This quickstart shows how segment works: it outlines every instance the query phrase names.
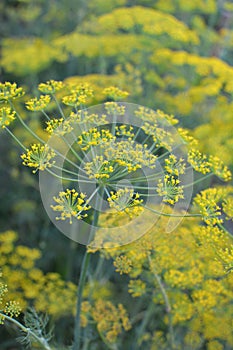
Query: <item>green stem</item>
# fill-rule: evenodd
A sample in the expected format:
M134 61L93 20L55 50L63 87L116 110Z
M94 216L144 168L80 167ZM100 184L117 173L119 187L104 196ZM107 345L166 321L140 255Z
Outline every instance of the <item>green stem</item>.
M160 212L154 209L148 207L144 205L143 207L146 209L147 209L159 215L169 217L182 217L180 218L187 217L202 217L202 215L200 214L191 214L181 215L171 214Z
M214 175L212 174L214 173L210 173L206 175L189 184L183 186L183 188L186 188L194 185L201 182L206 179Z
M6 127L5 128L10 135L20 146L20 147L24 149L24 151L27 151L26 147L22 144L16 136Z
M88 183L92 183L93 185L93 182L91 181L79 179L71 178L69 178L57 175L57 174L47 168L46 169L47 173L48 172L55 177L62 180L65 180L73 182L79 182Z
M155 265L153 264L152 263L150 255L148 253L148 259L150 266L152 272L158 284L164 299L165 304L166 308L166 312L168 316L169 328L169 336L170 348L171 350L175 349L174 335L174 331L172 323L171 305L165 288L162 282L160 277L157 272L155 268Z
M88 269L90 260L91 253L90 253L86 251L83 260L81 268L81 272L79 282L77 294L76 314L75 318L74 331L74 343L72 349L73 350L80 350L81 336L81 326L80 322L81 308L83 291L86 279ZM96 227L98 223L99 216L99 212L97 209L100 209L100 204L97 196L96 206L96 211L95 209L94 214L90 236L90 242L93 237L94 232ZM102 192L102 188L99 194L100 198L102 196Z
M55 95L56 94L52 94L52 96L58 108L61 115L64 119L66 119L65 115L60 105L60 104L57 99Z
M145 312L140 313L140 317L144 316L143 317L143 320L137 333L137 340L140 341L140 338L143 334L153 314L154 310L154 305L153 300L149 305L147 311Z
M220 223L218 223L219 228L223 230L227 235L228 233L228 236L232 239L233 239L233 235Z
M42 345L44 349L49 350L51 350L51 348L48 343L47 340L36 335L31 329L26 327L16 320L15 319L8 316L1 312L0 311L0 315L5 319L16 325L19 328L25 333L26 333L32 336L36 341Z
M27 126L27 125L21 117L19 113L18 113L14 107L13 103L10 100L9 103L12 109L15 111L18 118L21 123L30 134L36 139L43 144L45 144L45 141L42 139L31 130L31 128Z
M91 254L86 251L84 257L81 268L81 273L79 283L77 296L76 313L74 331L74 341L73 350L80 350L81 331L80 318L81 312L82 296L85 282L86 278L87 271L89 264L90 259L90 255Z

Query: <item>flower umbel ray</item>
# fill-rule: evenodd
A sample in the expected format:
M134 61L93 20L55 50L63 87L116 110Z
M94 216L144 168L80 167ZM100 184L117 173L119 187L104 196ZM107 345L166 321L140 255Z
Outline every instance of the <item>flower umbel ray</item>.
M54 151L50 149L48 145L32 144L31 149L27 149L26 153L22 154L21 157L23 160L23 165L34 168L36 168L33 172L34 174L38 170L44 170L47 168L52 167L52 166L55 162L56 161L51 161L56 155Z
M55 218L58 220L64 220L69 219L71 225L72 223L72 217L74 217L80 220L86 217L87 217L87 215L86 211L90 210L91 206L87 205L87 201L85 200L86 196L84 193L79 193L74 189L66 189L66 191L59 192L59 196L57 197L53 197L54 201L58 204L56 205L51 205L51 208L55 211L57 211L61 213L61 215Z

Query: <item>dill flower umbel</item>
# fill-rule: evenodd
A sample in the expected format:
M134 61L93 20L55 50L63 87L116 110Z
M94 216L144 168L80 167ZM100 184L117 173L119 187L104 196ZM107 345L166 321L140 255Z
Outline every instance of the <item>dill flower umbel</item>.
M73 111L70 113L69 120L74 123L84 124L84 123L88 125L90 122L91 126L93 124L98 126L99 125L107 124L106 117L106 115L102 114L101 116L96 113L91 113L91 115L88 111L84 110L78 110L77 112L73 112Z
M51 98L49 95L42 95L38 98L34 98L26 102L26 108L31 111L39 111L43 110L47 107L50 102Z
M4 314L7 315L12 318L14 317L18 317L21 311L21 308L18 302L10 300L8 301L5 299L8 292L8 290L7 285L1 282L2 277L2 273L0 271L0 325L3 324L5 319Z
M229 220L233 220L233 197L229 197L229 198L224 199L223 204L222 203L223 210L226 216L226 219Z
M216 156L212 156L212 154L209 158L210 168L213 173L214 174L224 181L230 181L232 177L232 175L230 171L227 166L225 166L223 162Z
M134 128L132 126L123 124L119 126L116 126L115 129L115 135L118 136L123 136L128 137L129 140L131 140L135 135L134 131L133 133Z
M114 138L114 137L109 130L105 129L98 130L97 128L92 128L87 131L82 132L78 139L78 144L82 147L80 148L84 151L88 150L91 146L96 146L100 144L104 143Z
M115 266L116 270L116 272L119 272L121 274L127 274L131 271L132 267L132 261L125 255L121 255L116 258L113 264Z
M15 118L15 111L12 111L10 107L1 107L0 110L0 127L4 129L5 127L10 125L10 124Z
M224 197L225 193L220 189L215 188L212 188L205 190L198 194L197 195L194 200L195 202L198 206L203 217L204 222L208 225L212 226L223 223L223 219L221 217L222 212L221 211L220 203L221 201Z
M124 213L128 214L130 218L132 218L141 214L143 210L142 204L144 199L140 199L140 197L138 193L134 193L134 190L126 188L125 189L121 189L115 192L111 191L109 196L107 200L108 200L110 208L114 208L119 214L123 214Z
M81 105L85 105L88 101L88 97L89 98L93 96L93 91L89 84L81 84L79 85L71 88L71 94L63 97L62 101L64 104L75 108Z
M57 119L55 118L47 122L46 121L47 126L45 130L51 135L59 135L63 136L68 133L70 133L73 129L73 127L71 125L69 120L64 120L64 118Z
M18 88L16 83L4 82L6 83L0 83L0 103L5 102L7 102L14 99L22 97L24 94L24 92L22 88Z
M146 283L139 279L137 280L131 279L128 285L128 290L130 294L134 297L139 297L146 293Z
M51 208L55 211L57 211L61 213L61 215L55 219L60 220L64 220L69 219L70 223L71 225L72 223L72 217L74 217L78 219L79 220L84 218L88 216L87 215L86 211L90 210L91 206L87 205L87 201L85 201L86 195L82 193L79 194L75 189L69 190L71 189L68 189L65 191L60 192L58 197L53 197L54 201L58 204L56 205L51 205Z
M87 162L84 167L85 170L87 175L89 176L89 179L101 179L101 180L105 179L109 179L111 174L114 170L114 165L112 161L109 161L102 156L97 156L93 158L92 162Z
M63 82L61 81L50 80L45 83L40 83L38 86L38 88L42 93L47 94L54 94L58 91L61 90L64 86Z
M105 109L106 111L109 115L114 114L118 114L116 115L123 116L125 113L125 106L122 106L115 102L107 102L103 105L105 105Z
M50 149L48 145L32 144L31 149L27 149L26 153L22 154L21 157L23 160L23 165L34 168L37 168L32 172L36 174L37 170L45 170L46 168L50 168L56 162L54 161L50 161L57 155L54 151Z
M11 301L7 302L5 306L4 311L5 314L10 316L11 317L18 317L20 315L21 309L18 302L14 301Z
M207 156L203 154L199 151L195 149L191 149L188 154L188 161L196 171L201 173L204 174L208 173L211 171L210 166L211 165L209 161L208 160Z
M129 93L126 91L122 90L117 87L112 86L112 87L105 88L103 91L103 94L112 99L115 100L115 101L124 99L124 98L128 97Z
M126 311L122 304L115 306L110 301L98 300L93 307L91 314L94 321L96 322L98 330L107 343L111 344L116 342L118 335L124 330L129 330L131 327L131 325Z
M163 201L173 205L174 204L180 199L184 199L183 192L183 186L180 186L180 180L176 178L172 175L165 175L163 181L159 178L157 189L156 189L159 196L163 197Z
M178 176L185 173L185 168L184 159L182 159L182 158L178 160L176 156L174 154L170 154L168 158L165 159L165 163L164 167L167 172L172 175Z

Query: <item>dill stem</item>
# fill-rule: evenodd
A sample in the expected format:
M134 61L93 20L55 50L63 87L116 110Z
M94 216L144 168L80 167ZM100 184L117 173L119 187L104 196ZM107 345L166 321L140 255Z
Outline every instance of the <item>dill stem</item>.
M74 343L72 349L73 350L80 350L81 336L81 326L80 322L81 310L83 291L86 279L88 268L89 266L91 253L86 250L82 263L80 276L77 293L76 314L75 318L74 329ZM99 200L101 197L103 193L103 189L101 187L99 197L97 195L96 201L96 210L95 208L92 224L89 242L93 238L96 226L97 226L99 217L99 212L97 209L100 209L100 202Z

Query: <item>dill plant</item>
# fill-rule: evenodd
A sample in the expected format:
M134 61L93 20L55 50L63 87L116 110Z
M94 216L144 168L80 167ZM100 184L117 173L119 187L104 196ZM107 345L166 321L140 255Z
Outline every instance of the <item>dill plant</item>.
M42 138L32 130L18 112L14 102L25 94L15 83L0 83L0 126L10 134L23 150L22 164L32 169L32 173L40 172L40 180L43 203L51 219L62 232L75 241L89 246L84 256L79 280L75 321L73 350L79 350L83 339L80 322L83 292L91 255L94 251L105 248L117 248L138 240L148 231L161 216L179 221L184 217L202 218L208 227L224 229L220 208L214 190L208 190L197 195L195 201L200 211L187 213L191 199L192 189L195 184L212 175L216 175L224 181L231 180L231 174L227 167L216 157L203 155L197 148L197 141L190 136L187 131L176 126L178 122L174 117L159 110L154 111L145 107L118 102L127 97L128 93L115 87L110 87L103 90L103 104L100 109L86 108L94 100L94 92L88 84L66 85L61 82L52 80L38 85L41 95L24 103L27 111L40 113L45 118L44 125L45 133ZM171 350L176 348L172 318L170 300L146 244L145 254L150 270L157 282L164 300L168 317L168 339ZM130 326L122 306L115 310L110 304L104 306L100 303L96 306L100 313L103 307L109 309L109 315L120 313L118 328L106 335L99 329L99 333L103 341L109 346L122 329L129 330ZM16 118L36 140L28 149L9 128L10 123ZM119 273L129 273L133 270L131 260L119 255L114 264ZM123 218L105 226L100 225L102 212L107 212L110 217ZM143 292L145 285L140 281L135 284L131 281L130 290L136 296ZM222 204L228 218L232 215L232 203L230 199ZM148 212L153 213L153 220L142 220ZM203 174L193 182L193 171ZM130 230L129 235L122 228L122 222ZM98 312L92 315L96 321L99 317ZM49 189L46 184L52 184L51 178L54 184ZM90 229L83 232L82 227ZM225 260L223 251L220 256ZM141 333L146 325L142 324ZM47 343L43 346L49 350ZM173 211L166 210L175 207ZM102 328L106 330L105 322ZM132 120L128 115L133 114Z

